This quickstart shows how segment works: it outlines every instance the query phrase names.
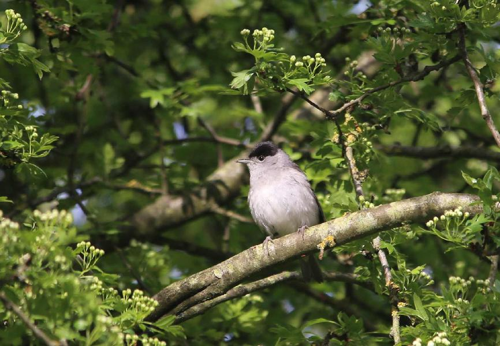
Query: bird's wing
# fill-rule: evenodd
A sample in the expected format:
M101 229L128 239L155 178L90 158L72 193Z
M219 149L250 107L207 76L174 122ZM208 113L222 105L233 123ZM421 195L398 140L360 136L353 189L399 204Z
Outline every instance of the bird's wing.
M311 190L317 204L319 212L319 223L324 223L326 221L324 213L320 204L314 192Z
M296 163L292 162L290 168L291 168L296 171L300 172L300 174L304 177L306 181L309 186L310 192L314 198L316 203L318 207L318 213L319 223L322 223L326 221L324 213L320 204L314 192L306 175L300 168Z

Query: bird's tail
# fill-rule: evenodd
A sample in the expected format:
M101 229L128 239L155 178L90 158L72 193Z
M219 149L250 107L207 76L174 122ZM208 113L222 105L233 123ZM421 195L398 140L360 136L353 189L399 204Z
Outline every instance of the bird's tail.
M311 254L306 258L302 258L300 262L301 262L301 269L303 277L305 281L309 282L313 280L317 282L323 282L323 277L321 269L313 254Z

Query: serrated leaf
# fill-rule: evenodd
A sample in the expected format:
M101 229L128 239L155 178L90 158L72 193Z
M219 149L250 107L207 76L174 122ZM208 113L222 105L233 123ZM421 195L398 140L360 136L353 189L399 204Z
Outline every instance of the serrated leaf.
M414 301L414 304L419 317L425 321L428 321L429 318L425 309L419 296L415 293L414 293L413 297Z
M295 86L301 91L305 92L307 94L313 93L314 89L306 83L310 80L303 78L299 79L293 79L287 82L291 85L294 86Z

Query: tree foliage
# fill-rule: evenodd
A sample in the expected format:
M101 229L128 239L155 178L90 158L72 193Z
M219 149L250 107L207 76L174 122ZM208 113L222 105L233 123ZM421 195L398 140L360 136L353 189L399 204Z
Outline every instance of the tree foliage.
M190 344L363 345L497 345L500 341L500 283L497 278L500 243L498 216L500 141L498 130L500 55L500 6L494 0L449 0L297 1L183 1L31 0L0 5L0 209L0 340L1 344L172 345ZM264 239L250 218L246 198L248 187L246 171L234 161L261 139L277 142L307 174L329 221L305 233L326 232L328 236L313 244L325 275L325 283L304 282L293 259L304 254L294 248L276 249L282 258L268 259L257 245ZM366 230L348 237L336 231L338 224L357 233L361 224ZM254 256L245 262L249 272L238 272L240 262L252 251ZM298 244L294 234L276 244ZM456 193L410 199L439 191ZM408 205L407 213L394 212Z

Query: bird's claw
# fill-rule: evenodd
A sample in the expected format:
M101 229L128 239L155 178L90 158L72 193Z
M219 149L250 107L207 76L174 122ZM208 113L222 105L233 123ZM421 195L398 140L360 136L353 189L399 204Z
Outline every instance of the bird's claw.
M307 228L308 230L308 226L306 225L304 225L300 227L297 231L297 233L299 233L302 237L302 239L304 239L305 231Z
M263 246L265 250L266 251L268 256L270 256L269 246L269 242L274 243L273 238L271 236L267 236L263 242Z

